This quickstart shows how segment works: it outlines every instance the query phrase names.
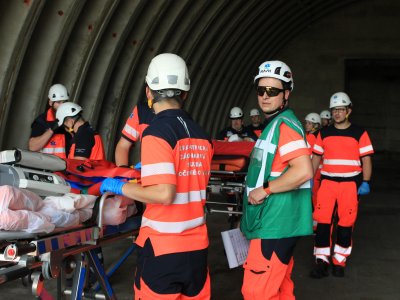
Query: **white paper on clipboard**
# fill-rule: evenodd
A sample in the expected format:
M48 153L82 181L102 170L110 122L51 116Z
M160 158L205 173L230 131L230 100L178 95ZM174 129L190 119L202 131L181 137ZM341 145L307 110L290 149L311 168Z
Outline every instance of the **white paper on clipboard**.
M221 234L230 269L237 267L243 264L247 257L249 245L249 241L245 238L240 229L236 228L231 230L221 232Z

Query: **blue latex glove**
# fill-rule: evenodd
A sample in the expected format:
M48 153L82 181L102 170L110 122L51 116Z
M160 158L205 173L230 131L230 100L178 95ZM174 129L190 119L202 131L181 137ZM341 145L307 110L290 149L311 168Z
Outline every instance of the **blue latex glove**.
M370 187L368 182L365 181L364 180L358 189L358 195L366 195L370 193Z
M111 192L118 195L123 195L122 190L123 185L127 184L125 183L127 182L123 182L117 179L111 178L106 178L102 183L101 188L100 186L100 191L102 194L106 192Z

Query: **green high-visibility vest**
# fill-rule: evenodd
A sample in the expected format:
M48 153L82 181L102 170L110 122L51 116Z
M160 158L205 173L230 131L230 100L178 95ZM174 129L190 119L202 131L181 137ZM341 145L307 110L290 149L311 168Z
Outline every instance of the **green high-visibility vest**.
M252 151L246 181L246 188L243 201L243 214L241 222L241 230L248 239L270 239L291 237L308 235L312 234L312 215L311 186L309 180L297 189L281 193L275 193L266 198L261 205L252 205L248 203L248 195L250 191L257 187L261 187L265 181L273 181L283 174L288 169L286 168L282 174L271 174L271 168L278 146L280 131L280 125L284 123L303 137L306 143L305 133L301 124L294 114L292 110L286 109L273 119L263 131L256 143Z

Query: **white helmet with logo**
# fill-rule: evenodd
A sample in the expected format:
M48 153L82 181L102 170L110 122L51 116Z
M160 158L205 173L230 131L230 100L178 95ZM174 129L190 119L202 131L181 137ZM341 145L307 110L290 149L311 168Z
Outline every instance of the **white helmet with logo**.
M321 110L320 116L321 120L322 118L327 119L331 119L331 114L329 110L323 110L322 112Z
M233 107L230 111L230 119L234 119L243 118L243 112L241 108L237 107Z
M349 106L353 104L352 103L349 97L346 93L342 92L338 92L334 94L333 94L330 99L330 108L345 106Z
M255 109L251 109L249 115L251 116L249 117L256 116L260 116L260 113L258 109L254 108Z
M187 67L185 62L182 58L177 55L169 53L165 53L156 56L152 60L149 65L146 77L146 82L150 89L155 91L167 89L175 89L185 91L190 91L190 81Z
M61 84L55 84L51 86L49 90L48 95L49 100L54 101L52 102L61 101L65 101L69 100L69 95L67 90L65 86Z
M61 126L62 126L66 117L72 117L77 115L82 111L82 107L77 104L71 102L67 102L60 105L56 112L56 118L58 121L58 125Z
M320 116L316 113L309 113L305 118L305 120L310 122L315 123L321 124L321 120Z
M255 76L254 81L255 82L260 78L266 77L270 77L278 79L283 81L289 84L290 90L291 91L293 90L294 84L291 70L290 69L284 62L280 61L266 61L259 66L259 71L258 75Z

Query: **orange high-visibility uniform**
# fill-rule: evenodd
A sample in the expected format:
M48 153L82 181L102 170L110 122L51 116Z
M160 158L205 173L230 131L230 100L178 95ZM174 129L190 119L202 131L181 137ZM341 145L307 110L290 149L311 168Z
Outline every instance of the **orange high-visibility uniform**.
M105 160L105 154L104 147L101 136L99 134L95 134L94 137L95 143L91 150L91 153L89 159L92 160ZM71 146L70 151L68 157L70 159L74 159L75 157L75 149L76 145L74 142Z
M321 177L320 168L319 168L314 172L312 191L312 197L313 211L315 207L317 199L317 193L320 186ZM312 158L312 150L317 139L318 133L320 131L314 131L316 132L308 133L306 135L307 142L310 149L310 153ZM313 228L315 232L317 224L316 220L313 220ZM320 167L322 167L322 164L320 164Z
M154 114L148 106L142 102L138 102L138 103L134 108L132 112L128 118L124 127L122 131L122 136L129 141L133 143L141 139L144 130L147 128L154 117Z
M318 223L315 240L314 255L318 258L328 262L331 254L331 226L334 210L336 204L339 219L337 230L337 236L333 253L332 262L337 265L345 266L346 260L352 250L352 230L357 217L358 203L358 199L357 190L362 181L362 166L360 158L365 156L372 155L374 151L369 136L365 130L352 124L348 129L338 129L332 126L321 129L313 149L314 155L323 155L321 174L321 185L317 194L317 202L313 216Z
M64 159L66 158L66 146L65 135L61 133L54 133L47 143L41 150L42 153L45 153L54 155ZM48 122L52 122L56 121L55 115L53 110L50 107L47 111L46 116L46 121Z
M141 247L144 254L161 265L165 259L171 261L163 268L146 268L146 263L138 264L135 283L135 299L178 299L179 295L190 296L197 296L192 299L208 299L210 291L206 259L201 267L202 271L201 275L202 280L196 281L196 288L187 290L181 278L177 278L175 263L179 268L180 257L186 255L201 256L204 260L208 246L208 240L204 209L206 198L206 190L209 178L213 151L212 144L204 132L183 110L175 109L169 109L157 114L149 127L144 131L142 139L141 158L142 165L141 172L142 185L147 186L159 184L171 184L176 186L176 196L171 205L147 204L142 219L140 231L136 241L137 245ZM195 282L195 278L186 278L187 283ZM192 270L187 271L194 276Z

